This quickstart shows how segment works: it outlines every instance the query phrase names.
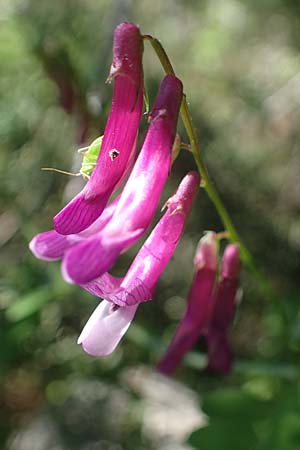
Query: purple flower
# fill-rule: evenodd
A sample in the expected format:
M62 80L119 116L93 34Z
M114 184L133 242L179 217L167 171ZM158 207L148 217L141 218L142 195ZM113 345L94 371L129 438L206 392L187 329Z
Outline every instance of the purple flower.
M64 257L62 269L66 280L79 284L88 282L98 277L112 267L120 253L124 252L132 244L144 233L150 224L158 204L160 196L169 173L172 155L172 145L174 140L182 94L182 84L174 75L167 75L162 82L158 95L151 114L151 121L149 129L140 153L128 180L122 192L112 218L102 230L67 251Z
M114 79L114 91L111 109L104 133L101 149L96 166L90 179L80 193L54 217L54 229L61 234L66 235L79 233L90 225L99 217L106 205L111 194L122 179L134 151L143 104L143 73L142 64L143 40L138 27L134 24L125 22L119 25L115 30L113 48L113 60L109 79Z
M54 230L49 231L37 234L30 242L29 247L33 254L39 259L47 261L52 261L62 259L67 249L85 240L96 233L102 230L112 217L120 197L119 195L107 206L105 208L100 217L91 225L80 233L67 235L63 235Z
M216 284L216 274L218 263L218 251L217 236L211 231L201 239L196 253L195 260L196 271L188 299L187 309L164 356L158 364L158 370L166 375L174 371L184 356L196 343L200 336L204 336L207 342L208 354L208 370L220 373L227 373L231 367L232 357L227 338L227 330L233 316L240 266L238 245L234 244L227 245L223 258L220 280Z
M215 233L210 232L201 239L194 258L195 273L188 299L186 310L183 318L176 329L175 334L169 347L166 353L158 365L158 370L163 373L168 374L174 371L184 356L195 344L208 323L213 309L213 296L215 285L216 273L218 262L218 246Z
M101 216L89 227L80 233L65 236L53 231L40 234L35 237L30 244L31 251L39 258L49 260L63 257L62 269L65 280L79 284L84 284L100 276L112 267L119 255L137 240L146 230L150 224L158 204L160 196L169 173L172 157L172 145L174 140L182 94L182 82L172 75L167 75L162 82L159 92L150 117L151 123L142 148L128 180L119 198L106 208Z
M105 299L100 304L89 319L78 340L86 352L95 356L102 356L110 354L116 347L130 325L139 304L152 299L157 282L161 274L174 252L181 235L199 185L200 179L196 172L190 172L183 180L174 196L166 202L167 211L147 239L131 265L125 277L119 278L106 273L97 279L81 286L94 295Z
M232 365L232 353L228 341L227 333L234 314L236 296L238 287L240 268L239 249L236 244L231 244L226 247L223 257L221 275L215 298L213 315L206 334L206 338L208 349L208 370L219 373L228 373Z

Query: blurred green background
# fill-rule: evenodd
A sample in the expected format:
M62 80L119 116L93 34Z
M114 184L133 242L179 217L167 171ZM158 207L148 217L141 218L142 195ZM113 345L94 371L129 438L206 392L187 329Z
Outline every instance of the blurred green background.
M8 450L187 450L300 450L300 270L300 154L299 150L300 96L300 2L289 0L202 0L123 0L110 2L101 0L0 0L0 168L1 172L0 257L1 282L0 287L0 448ZM159 283L155 300L140 307L135 322L115 353L110 357L95 359L85 355L75 341L98 299L62 281L59 264L37 261L28 250L28 243L34 234L51 228L52 217L82 186L83 180L40 170L44 166L77 171L81 162L75 150L103 132L113 89L105 83L111 60L112 33L116 25L124 19L140 24L142 32L154 35L163 43L185 88L209 170L241 235L276 291L286 319L262 295L258 285L244 269L241 282L243 296L230 335L236 361L232 373L225 377L214 377L202 371L205 361L199 345L170 381L156 374L154 369L181 316L193 269L192 260L195 246L205 229L223 230L214 208L203 190L199 195L183 239ZM147 89L152 102L164 72L146 42L144 62ZM186 152L176 162L164 194L166 199L185 172L194 167L191 155ZM122 274L136 252L138 245L121 258L116 270ZM141 139L146 128L145 117L141 127Z

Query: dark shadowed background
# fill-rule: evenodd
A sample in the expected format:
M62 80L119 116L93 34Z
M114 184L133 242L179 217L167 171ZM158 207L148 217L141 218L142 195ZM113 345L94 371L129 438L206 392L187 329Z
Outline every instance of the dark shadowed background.
M300 269L300 151L300 8L297 1L283 0L240 1L128 0L111 2L102 0L0 0L0 169L1 173L0 246L0 268L2 276L0 287L0 448L7 450L187 450L300 450ZM259 287L245 269L242 275L242 300L230 333L236 360L232 373L225 377L214 377L203 372L205 361L200 344L169 381L153 371L181 316L193 271L192 261L196 244L205 230L222 231L221 222L203 190L199 194L183 239L159 283L154 301L140 306L135 322L114 354L101 360L86 356L75 341L98 299L62 281L59 264L37 261L28 250L28 243L34 234L51 228L52 217L83 185L83 179L39 170L44 166L77 171L81 164L76 148L91 141L103 131L110 105L112 86L105 84L111 60L112 33L116 25L124 19L140 24L142 33L155 35L163 43L184 86L199 134L205 161L241 235L276 291L287 320L283 321L277 308L264 298ZM144 65L147 91L152 102L164 72L149 45L145 43ZM162 200L166 199L186 172L194 167L192 156L186 151L176 161ZM124 273L140 244L120 259L115 273ZM141 126L140 140L146 128L145 117Z

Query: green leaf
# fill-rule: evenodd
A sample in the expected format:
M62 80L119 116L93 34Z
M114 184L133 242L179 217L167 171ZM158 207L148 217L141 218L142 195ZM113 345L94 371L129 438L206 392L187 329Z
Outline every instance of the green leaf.
M256 439L252 424L243 420L216 418L208 426L198 430L192 434L188 442L194 449L209 450L253 450L255 447Z

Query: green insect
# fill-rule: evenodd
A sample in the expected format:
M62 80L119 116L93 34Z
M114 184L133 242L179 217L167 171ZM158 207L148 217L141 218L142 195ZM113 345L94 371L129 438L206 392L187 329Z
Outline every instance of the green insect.
M49 167L42 168L42 170L53 171L64 174L74 176L82 176L85 180L89 179L96 165L97 159L100 152L103 136L99 136L87 147L82 148L78 149L78 153L83 156L81 167L78 173L73 173L54 168L47 168Z
M100 152L103 138L103 136L100 136L97 138L87 147L79 149L78 152L79 153L83 155L83 158L81 168L79 173L85 178L85 177L89 179L93 171L97 161L98 156Z
M103 136L98 136L89 146L78 149L78 153L83 157L80 169L78 173L73 173L59 169L46 167L41 170L52 171L72 176L82 176L84 180L88 180L90 177L96 165L97 159L101 150ZM190 145L182 143L179 135L177 132L174 142L172 150L172 165L179 154L181 149L185 149L190 151ZM119 151L115 149L111 149L109 153L111 159L113 160L119 155Z

